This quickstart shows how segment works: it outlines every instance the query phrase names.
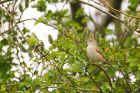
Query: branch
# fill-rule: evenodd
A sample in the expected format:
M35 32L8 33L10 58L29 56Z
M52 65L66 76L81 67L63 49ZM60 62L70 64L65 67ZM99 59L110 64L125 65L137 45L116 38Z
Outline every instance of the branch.
M0 1L0 5L1 4L12 1L13 0L3 0L5 1Z
M123 21L116 16L112 14L102 10L102 9L99 8L91 4L84 2L80 0L78 0L79 2L90 6L102 12L103 13L104 13L116 19L122 23L124 24L124 21Z
M106 2L104 0L100 0L103 2L101 2L104 6L105 7L109 9L113 12L116 13L120 13L126 16L133 18L140 19L140 17L138 16L129 15L129 14L123 12L112 7ZM96 2L94 0L91 1Z
M132 90L130 85L129 82L129 81L125 75L125 73L121 70L123 69L119 69L119 70L122 74L124 78L129 89L130 92Z
M10 31L15 28L17 24L27 21L32 20L38 20L34 18L29 18L31 19L27 19L16 22L14 26L11 28L1 33L0 32L0 36Z

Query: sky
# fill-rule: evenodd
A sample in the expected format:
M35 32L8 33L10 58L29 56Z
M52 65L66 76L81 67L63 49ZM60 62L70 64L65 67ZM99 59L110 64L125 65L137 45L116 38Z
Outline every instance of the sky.
M47 49L48 49L50 45L48 40L48 36L49 34L52 35L52 36L55 40L57 37L58 31L53 28L41 23L40 23L36 25L34 25L35 21L31 20L33 21L27 21L25 22L25 26L29 29L30 29L31 32L35 33L38 38L44 42L46 50ZM23 20L26 19L34 18L37 19L43 14L41 12L40 14L37 10L30 7L31 8L29 8L24 12L23 16Z
M50 45L49 41L48 40L48 35L52 35L52 36L54 40L57 39L58 31L55 29L51 27L44 24L40 23L36 25L34 25L34 22L36 21L27 21L26 20L25 25L29 30L30 28L30 31L36 34L38 38L44 42L46 50L47 49L48 49ZM23 20L26 19L34 18L37 19L41 16L44 14L40 12L39 12L34 8L32 8L30 7L36 3L31 3L29 8L25 10L25 11L22 18ZM56 5L57 7L57 9L67 8L70 6L66 5L64 7L62 3L61 3L59 3ZM51 10L54 11L56 10L56 7L53 5L47 5L47 10Z

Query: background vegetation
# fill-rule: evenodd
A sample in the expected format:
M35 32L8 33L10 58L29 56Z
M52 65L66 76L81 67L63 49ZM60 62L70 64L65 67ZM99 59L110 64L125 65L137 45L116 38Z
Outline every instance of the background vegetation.
M140 49L139 34L135 35L134 31L135 32L139 33L140 27L139 0L129 0L129 5L126 11L122 11L121 5L124 0L87 0L88 2L80 0L1 0L0 3L0 70L0 93L46 93L50 92L55 93L118 93L140 93ZM58 30L58 36L57 40L54 40L50 34L48 37L51 45L48 50L44 48L44 43L36 37L36 35L31 33L29 29L25 27L24 22L31 20L35 20L35 25L39 23L45 24L46 26L50 26L54 29ZM88 39L91 32L92 32L100 47L102 48L107 59L110 64L92 63L89 60L86 53L86 40ZM36 9L43 14L40 18L36 19L34 18L22 20L22 16L24 12L29 6L33 2L38 2L31 7ZM87 11L83 5L86 5L92 9L96 9L97 11L90 11L89 13L85 13ZM50 10L48 9L48 5L52 5L56 7L56 11ZM108 27L111 23L114 24L114 31ZM93 27L89 29L89 22ZM62 5L61 10L57 5ZM101 21L96 20L97 16ZM70 6L65 9L65 5ZM29 61L25 60L29 57ZM95 17L92 13L96 14Z

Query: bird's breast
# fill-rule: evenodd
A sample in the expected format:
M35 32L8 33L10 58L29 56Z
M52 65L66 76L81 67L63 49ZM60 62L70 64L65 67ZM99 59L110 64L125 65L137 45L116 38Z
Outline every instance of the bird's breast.
M96 52L96 48L92 46L88 46L87 49L87 53L88 57L92 60L97 58L98 56Z

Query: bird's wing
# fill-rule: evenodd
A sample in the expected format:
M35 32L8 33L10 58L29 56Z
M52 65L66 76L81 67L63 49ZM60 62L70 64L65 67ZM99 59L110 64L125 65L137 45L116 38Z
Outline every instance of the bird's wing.
M96 50L106 61L106 58L102 51L98 46L96 49Z

